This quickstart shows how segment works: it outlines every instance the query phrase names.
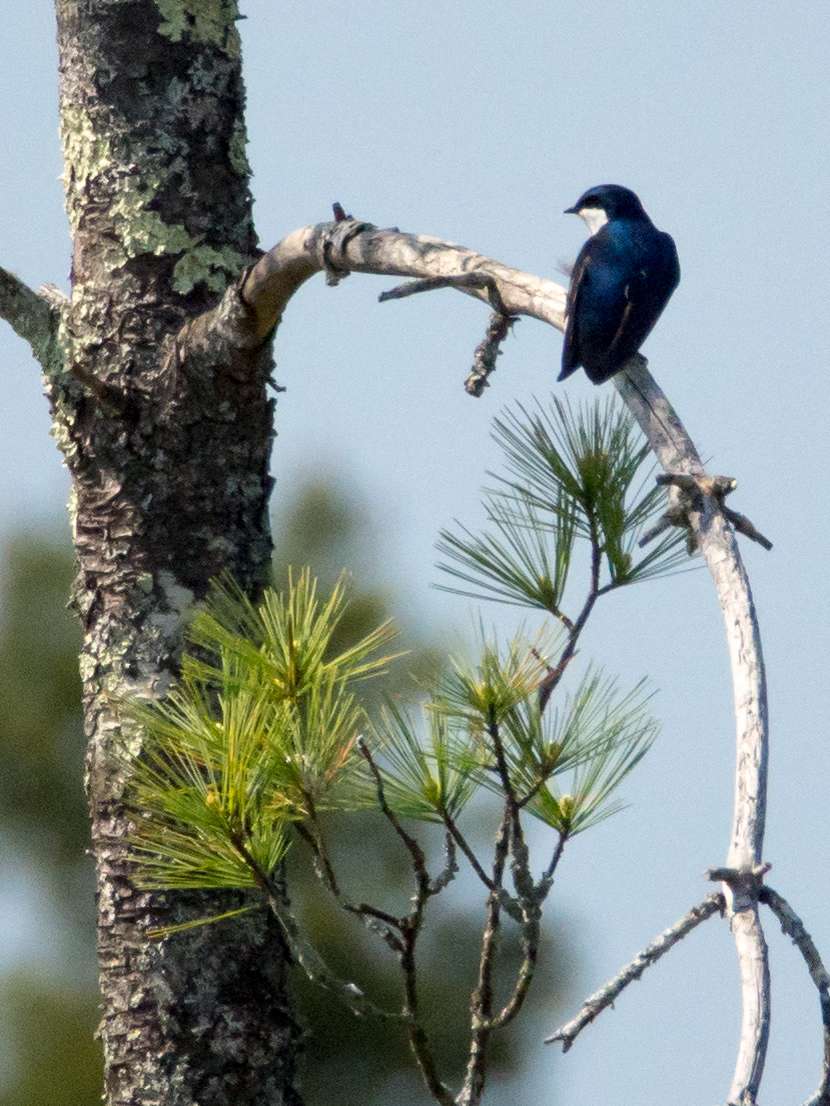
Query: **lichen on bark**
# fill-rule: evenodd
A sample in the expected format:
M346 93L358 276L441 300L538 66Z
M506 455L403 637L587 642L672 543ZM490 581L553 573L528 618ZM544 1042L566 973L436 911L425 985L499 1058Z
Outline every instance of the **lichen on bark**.
M159 944L146 940L147 929L239 905L240 895L158 895L134 890L127 858L129 821L123 802L131 754L140 751L141 733L123 733L116 703L126 694L162 695L175 677L184 623L216 574L228 568L251 592L263 585L272 555L268 524L269 466L274 410L267 386L273 367L269 346L255 337L236 287L240 274L257 256L244 137L244 101L235 4L221 0L56 0L60 62L60 113L67 212L73 236L72 292L56 333L62 368L46 378L56 439L71 474L73 530L79 568L72 599L85 631L81 664L88 749L86 782L97 871L106 1097L109 1106L218 1106L225 1103L295 1103L294 1064L298 1035L286 993L286 964L278 935L261 911ZM213 307L211 331L189 324Z

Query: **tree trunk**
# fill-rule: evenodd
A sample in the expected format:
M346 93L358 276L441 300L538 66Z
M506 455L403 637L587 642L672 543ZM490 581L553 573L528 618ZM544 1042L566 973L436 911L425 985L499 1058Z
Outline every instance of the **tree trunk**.
M227 568L251 592L263 585L272 555L267 513L274 402L266 396L271 369L270 343L258 338L232 281L256 258L243 114L244 98L235 0L56 0L60 62L60 114L67 208L73 237L72 300L53 307L51 339L38 341L57 440L72 476L71 508L79 569L73 599L85 630L81 663L88 748L86 783L98 880L98 924L107 1102L110 1106L298 1103L293 1084L298 1032L286 994L286 960L278 935L260 910L162 942L147 941L146 930L238 906L240 895L160 895L135 891L127 860L129 823L122 800L129 769L118 711L119 696L163 694L176 670L183 622L214 576ZM131 754L140 751L140 734L126 734ZM230 283L219 310L203 320Z

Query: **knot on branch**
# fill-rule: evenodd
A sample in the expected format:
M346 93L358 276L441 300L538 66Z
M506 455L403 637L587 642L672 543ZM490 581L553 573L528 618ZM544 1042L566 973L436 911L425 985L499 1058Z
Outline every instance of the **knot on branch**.
M670 502L668 508L655 525L644 534L639 543L643 547L671 526L678 526L687 530L687 550L691 556L697 549L697 541L689 519L690 513L702 511L705 498L714 500L728 522L738 531L768 550L772 550L772 543L758 531L748 518L726 506L724 500L737 486L737 481L732 477L720 475L693 475L685 473L658 474L655 480L658 485L668 486L670 490Z
M350 273L350 268L341 262L349 242L356 236L364 231L377 229L373 224L355 219L351 216L345 214L340 204L334 204L335 221L328 226L321 236L319 242L319 257L321 266L325 273L327 286L335 286Z
M770 862L740 868L720 867L707 868L706 877L711 881L725 883L732 894L733 899L731 913L735 913L747 908L754 904L760 899L764 877L771 868Z

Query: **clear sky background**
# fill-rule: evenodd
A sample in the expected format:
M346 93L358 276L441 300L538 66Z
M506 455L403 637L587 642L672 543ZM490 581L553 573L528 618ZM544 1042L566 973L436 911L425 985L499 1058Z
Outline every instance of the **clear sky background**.
M528 271L555 277L558 262L574 258L585 235L581 222L561 214L587 186L611 180L635 188L657 225L675 235L683 281L646 348L652 368L714 470L739 478L733 504L776 542L772 553L744 545L769 668L772 742L767 858L771 884L792 901L830 961L827 672L828 664L828 325L828 10L825 2L682 2L458 0L450 4L242 1L257 228L266 248L296 226L327 219L333 199L369 222L446 237ZM596 394L581 374L556 386L561 337L529 319L519 323L484 399L469 399L461 385L487 317L483 307L449 291L379 306L375 297L390 282L355 275L334 291L318 278L293 301L277 339L278 380L289 388L279 399L275 495L321 464L362 489L379 519L379 552L390 583L403 594L402 624L451 631L470 627L470 605L433 589L436 532L456 517L475 525L479 488L499 457L488 436L491 417L507 406L556 393L581 401ZM702 871L726 858L732 803L733 728L727 659L720 616L709 577L704 570L628 590L605 601L581 649L629 682L648 674L657 686L662 737L625 789L631 808L569 847L553 903L573 933L579 993L588 993L709 890ZM724 1101L733 1069L738 1023L737 970L727 925L710 920L586 1032L567 1057L540 1041L556 1020L524 1028L541 1042L521 1078L490 1096L493 1102L595 1102L608 1106L695 1105ZM62 208L52 5L16 5L0 45L0 190L0 262L33 283L67 284L69 241ZM17 528L47 526L62 516L67 490L33 360L4 324L0 329L4 400L0 444L0 541ZM773 1028L763 1103L799 1103L816 1087L820 1067L819 1005L801 960L768 916L773 978ZM506 629L519 625L521 613L494 608L485 613Z

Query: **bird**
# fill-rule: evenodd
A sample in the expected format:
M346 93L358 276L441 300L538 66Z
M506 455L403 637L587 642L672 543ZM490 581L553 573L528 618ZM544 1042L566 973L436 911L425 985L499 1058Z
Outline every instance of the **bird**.
M673 238L655 227L634 191L620 185L606 184L588 189L564 214L577 214L584 220L591 234L576 259L567 298L564 343L559 382L583 366L592 383L600 385L615 375L638 350L654 326L681 278L678 257Z

